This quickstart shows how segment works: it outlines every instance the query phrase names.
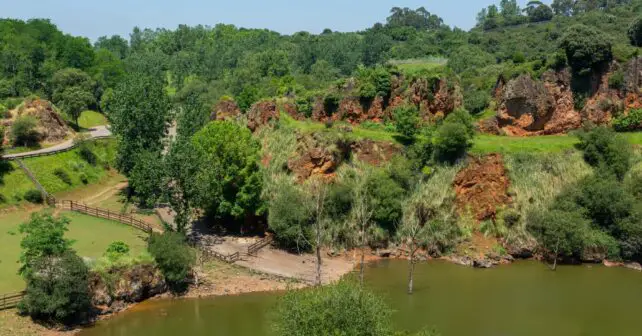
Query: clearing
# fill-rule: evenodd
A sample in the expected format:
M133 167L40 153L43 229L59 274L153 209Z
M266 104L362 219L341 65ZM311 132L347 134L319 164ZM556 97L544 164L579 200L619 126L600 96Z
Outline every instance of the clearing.
M83 112L82 112L78 120L79 124L78 126L83 129L87 129L98 126L107 125L108 121L104 115L100 113L95 111L88 110Z

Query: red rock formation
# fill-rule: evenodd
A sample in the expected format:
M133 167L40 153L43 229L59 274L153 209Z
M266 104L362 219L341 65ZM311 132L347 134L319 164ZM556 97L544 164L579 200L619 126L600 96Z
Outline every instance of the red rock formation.
M250 109L247 114L248 121L247 122L248 128L254 132L258 128L269 123L270 121L275 120L279 120L279 113L277 108L277 104L273 100L266 101L268 100L255 103Z
M226 98L220 100L217 104L213 106L213 109L210 115L210 120L229 120L234 119L241 114L240 109L237 104L233 99L224 99Z
M497 209L511 201L508 195L508 190L510 183L501 155L497 154L491 154L482 158L470 157L468 165L457 174L454 181L454 186L456 194L456 203L460 212L472 211L477 220L495 219Z
M350 146L352 153L357 159L372 165L380 165L391 160L394 155L395 155L401 152L401 146L390 143L373 141L373 140L366 139L354 143Z

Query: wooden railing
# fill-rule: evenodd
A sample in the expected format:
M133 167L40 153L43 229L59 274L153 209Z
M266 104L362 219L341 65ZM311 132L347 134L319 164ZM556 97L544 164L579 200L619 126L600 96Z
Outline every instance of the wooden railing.
M16 160L32 158L53 155L65 152L70 151L76 148L83 142L87 141L91 141L103 139L113 138L113 135L105 135L101 136L97 136L78 142L74 143L69 147L51 151L45 151L37 153L29 154L25 154L15 153L19 156L6 156L12 154L8 154L0 157L0 159L11 161Z
M203 259L210 259L214 258L228 263L232 263L239 260L240 258L240 253L238 252L232 254L226 255L225 254L210 250L209 249L201 248L201 251L203 255Z
M0 295L0 310L15 308L25 295L25 292L19 292L15 293L11 293L5 294Z
M92 216L115 221L132 226L143 231L150 233L152 232L152 225L134 217L105 209L92 207L70 200L63 200L57 203L62 209L78 212Z
M272 243L272 236L268 236L254 243L248 247L248 255L253 256L261 249L266 246Z

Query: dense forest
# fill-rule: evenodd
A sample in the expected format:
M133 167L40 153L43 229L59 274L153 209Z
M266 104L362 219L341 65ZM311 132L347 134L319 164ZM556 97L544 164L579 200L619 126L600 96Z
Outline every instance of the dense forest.
M174 270L173 256L190 264L193 258L180 247L193 219L201 218L220 233L271 233L277 246L293 252L332 250L403 245L412 263L419 250L432 257L463 255L462 263L474 265L536 255L552 262L642 261L642 172L640 154L623 133L642 130L642 48L642 0L554 0L550 6L534 0L521 9L516 0L503 0L479 11L476 26L468 32L451 26L424 8L392 8L386 20L360 32L336 32L328 29L317 35L306 32L284 35L269 30L240 28L232 25L178 26L175 30L134 28L129 37L103 36L95 41L65 34L47 19L0 21L0 116L9 120L18 105L41 98L51 101L78 130L80 113L88 109L104 113L118 142L115 167L129 179L129 198L143 209L167 203L177 215L164 238L153 238L161 269L179 284L188 275L189 266ZM558 135L545 141L569 141L569 147L550 151L539 144L504 150L511 136L535 136ZM26 141L30 126L17 118L11 125L13 146ZM482 252L484 260L472 260L470 251L478 240L491 241ZM479 139L501 143L490 150L479 149Z

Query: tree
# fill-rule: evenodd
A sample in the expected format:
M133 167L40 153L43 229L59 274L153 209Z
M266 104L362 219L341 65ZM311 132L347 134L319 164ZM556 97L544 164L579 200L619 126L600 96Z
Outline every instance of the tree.
M371 209L373 209L372 217L372 221L389 234L393 236L396 229L396 224L402 219L402 201L406 193L402 186L390 176L388 172L382 169L378 169L373 172L367 182L368 184L365 189L368 193L368 198L371 203Z
M231 217L237 219L249 216L262 214L265 209L260 197L262 186L262 180L258 163L259 143L253 138L251 133L247 128L234 123L222 121L215 121L210 123L193 136L191 142L199 161L199 166L195 176L196 191L193 199L195 204L217 218Z
M311 213L313 217L312 228L314 236L314 244L316 259L316 277L315 282L316 286L321 286L322 282L321 271L322 266L321 249L325 239L325 231L326 223L324 206L326 201L327 193L327 187L324 182L317 178L314 178L308 181L308 191L311 202Z
M409 105L397 107L393 110L393 114L397 131L405 137L410 139L414 138L414 137L418 130L420 120L418 111L416 107Z
M32 213L30 220L20 225L20 231L24 236L20 244L22 251L20 257L20 261L22 265L20 269L20 274L25 276L32 272L34 263L39 259L47 257L56 257L71 249L72 242L64 237L64 233L68 230L67 227L70 221L65 217L55 217L49 212Z
M194 180L199 168L199 161L196 153L189 139L185 139L179 138L171 144L168 153L164 158L164 170L166 174L166 179L162 184L165 189L165 194L169 201L170 205L176 214L174 218L174 227L168 229L184 233L191 221L193 213L193 202L192 198L196 191L196 187Z
M607 64L611 61L612 57L611 43L606 36L595 28L580 24L576 24L567 29L561 40L560 47L565 51L569 65L576 74L582 75L586 75L594 71L600 70L601 67Z
M583 251L586 232L589 230L589 224L579 211L566 211L554 209L542 212L532 213L529 228L539 242L553 258L552 270L556 270L557 261L560 256L576 257L580 257Z
M570 16L574 14L574 6L575 0L553 0L551 6L554 11L556 15Z
M112 131L119 141L117 160L117 165L120 171L128 175L133 168L138 154L143 151L160 152L163 148L162 140L166 136L170 118L170 102L165 93L163 83L160 79L140 74L131 74L115 88L113 99L109 104L110 110L108 114Z
M141 206L148 209L152 209L156 205L156 201L160 198L166 186L165 173L162 158L159 152L142 151L137 154L137 158L129 176L129 182L130 186L135 192Z
M78 69L68 68L56 72L53 76L51 81L52 95L53 102L60 107L73 118L77 126L80 113L91 105L96 103L96 99L94 95L95 83L88 74Z
M408 285L407 291L409 295L413 293L414 279L414 271L416 262L416 254L420 247L426 243L428 232L427 218L424 218L425 214L417 209L412 208L409 212L405 214L400 228L397 232L397 236L400 242L406 245L409 250L409 262Z
M177 120L177 135L186 139L190 138L194 134L202 128L209 120L209 116L210 112L204 97L207 93L207 87L205 83L198 79L193 79L186 84L177 94L175 98L178 103L180 110Z
M16 119L11 126L11 135L12 141L14 145L20 144L26 147L37 144L37 143L40 138L40 134L36 129L37 125L37 121L34 117L28 116L21 116Z
M353 202L351 212L351 218L357 226L359 233L359 244L361 251L361 255L359 277L360 285L363 286L364 279L365 249L368 243L368 237L371 233L372 218L374 211L372 207L372 201L370 198L371 194L368 189L369 185L369 180L372 173L369 166L363 165L360 172L356 173L355 182L351 189Z
M482 90L476 90L472 91L465 92L464 99L464 106L470 113L475 115L479 114L485 110L488 106L490 104L491 98L490 94Z
M181 233L169 231L162 234L152 233L148 242L148 250L153 257L171 289L176 292L183 292L186 288L187 280L195 263L196 259L194 251L187 245L185 236Z
M309 205L310 201L307 196L301 188L293 183L289 178L279 177L275 182L274 189L270 194L268 201L268 224L271 231L274 232L275 240L281 247L298 252L308 251L312 245L312 228L311 224L312 220ZM300 205L293 207L295 203Z
M471 117L466 110L459 109L454 111L446 117L443 124L435 131L433 138L433 160L441 162L453 163L463 156L472 145L472 140L474 136L474 126Z
M275 335L302 336L338 335L351 336L387 336L392 335L391 320L391 312L382 299L363 288L346 281L342 281L336 284L300 291L289 291L280 301L277 307L275 322Z
M530 1L527 6L525 10L531 22L539 22L548 21L552 19L554 14L552 9L548 6L539 1Z
M631 44L638 47L642 47L642 16L634 20L628 30L628 36Z
M95 49L105 49L109 51L113 54L120 59L124 59L128 55L129 51L129 45L127 40L118 35L112 35L111 37L103 36L99 37L94 44Z
M67 249L58 255L42 255L33 260L32 271L25 274L26 286L25 295L18 307L23 314L27 314L37 320L69 324L78 320L89 313L91 308L91 296L89 292L89 271L83 260L72 251Z

